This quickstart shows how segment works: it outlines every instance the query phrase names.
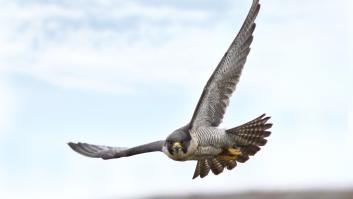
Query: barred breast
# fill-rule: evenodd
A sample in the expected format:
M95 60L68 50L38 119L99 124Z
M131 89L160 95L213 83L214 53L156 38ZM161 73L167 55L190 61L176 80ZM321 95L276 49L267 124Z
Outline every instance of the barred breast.
M228 137L225 132L225 129L220 129L213 127L200 127L190 133L198 145L194 155L190 158L195 160L202 159L208 157L212 157L217 155L223 151L223 149L233 144L231 142L227 137Z

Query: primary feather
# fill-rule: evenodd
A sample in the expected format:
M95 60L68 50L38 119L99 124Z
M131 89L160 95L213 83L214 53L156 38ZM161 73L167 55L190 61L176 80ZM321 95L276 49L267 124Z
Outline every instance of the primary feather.
M254 21L260 9L260 5L258 0L254 0L250 10L239 32L218 65L205 86L195 110L190 123L190 128L196 128L200 126L210 126L217 127L222 121L224 114L229 103L229 99L234 91L237 84L248 55L250 51L250 45L253 39L252 33L253 33L256 25L255 25Z

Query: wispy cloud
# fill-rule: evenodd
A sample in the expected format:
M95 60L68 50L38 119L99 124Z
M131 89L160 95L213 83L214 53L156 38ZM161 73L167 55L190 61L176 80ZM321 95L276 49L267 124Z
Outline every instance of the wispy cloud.
M201 48L206 49L202 56L214 53L215 49L210 49L204 41L208 40L211 44L217 42L213 39L215 32L218 36L221 29L210 31L205 31L205 27L190 26L205 23L211 17L211 13L199 10L183 10L165 6L154 7L133 3L120 3L114 7L110 5L112 2L107 1L91 6L76 7L71 5L21 4L8 3L4 5L0 23L3 30L0 36L0 42L4 48L0 62L6 70L24 73L43 80L58 86L88 90L111 91L122 91L130 89L137 85L153 79L159 82L165 80L172 82L183 82L179 79L192 79L193 74L199 69L201 65L206 65L206 61L197 61L191 53Z

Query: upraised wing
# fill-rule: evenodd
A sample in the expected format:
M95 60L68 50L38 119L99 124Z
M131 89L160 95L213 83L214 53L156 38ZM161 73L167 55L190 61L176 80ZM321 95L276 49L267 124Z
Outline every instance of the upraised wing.
M157 141L150 143L130 148L122 147L113 147L100 145L96 145L84 143L73 143L71 142L67 144L73 149L73 150L82 155L89 157L96 158L109 159L125 157L144 153L157 151L161 151L165 141L161 140L162 141Z
M222 121L226 108L229 103L229 99L235 89L237 84L247 57L250 51L250 45L252 42L253 38L252 34L256 26L254 22L260 8L259 0L253 0L253 2L249 12L238 34L230 46L218 65L208 81L199 100L190 123L190 129L199 127L200 126L218 126Z

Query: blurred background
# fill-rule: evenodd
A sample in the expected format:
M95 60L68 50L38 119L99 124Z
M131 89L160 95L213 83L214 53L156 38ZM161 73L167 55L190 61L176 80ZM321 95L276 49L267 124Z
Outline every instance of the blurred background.
M353 149L352 62L348 55L352 55L352 3L347 0L309 0L305 1L285 0L262 0L250 55L221 127L231 128L265 113L270 115L274 124L268 144L245 164L240 164L233 171L225 171L218 176L210 175L203 179L191 180L196 162L178 162L170 160L162 153L154 153L108 161L86 158L75 153L65 144L71 140L98 144L132 146L164 138L171 132L189 121L204 85L238 31L251 5L251 0L192 0L152 0L148 1L136 0L125 1L119 0L0 0L0 198L80 198L84 199L119 198L198 198L235 198L353 198ZM308 197L301 195L300 191L309 191Z

